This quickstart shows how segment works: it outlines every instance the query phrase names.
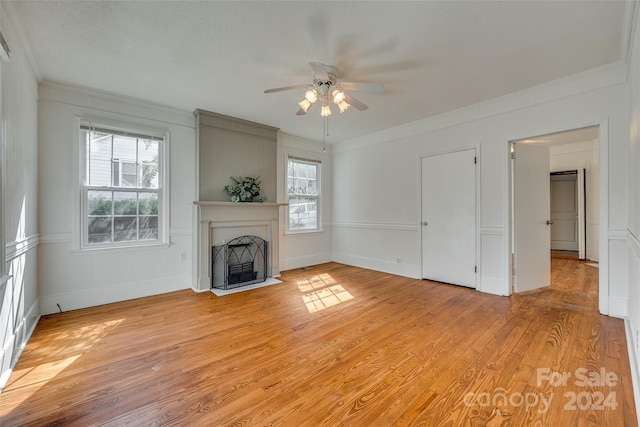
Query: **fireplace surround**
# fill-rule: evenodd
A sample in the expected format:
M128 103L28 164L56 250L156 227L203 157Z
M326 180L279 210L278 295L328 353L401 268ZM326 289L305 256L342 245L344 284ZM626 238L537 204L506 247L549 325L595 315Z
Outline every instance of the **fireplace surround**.
M266 255L267 259L266 272L266 277L276 277L280 276L279 263L279 217L281 206L287 206L282 203L244 203L201 201L194 202L196 214L195 246L194 251L196 255L194 262L194 282L193 286L196 291L210 291L213 277L212 262L213 247L223 245L230 242L235 238L247 235L256 236L266 241Z

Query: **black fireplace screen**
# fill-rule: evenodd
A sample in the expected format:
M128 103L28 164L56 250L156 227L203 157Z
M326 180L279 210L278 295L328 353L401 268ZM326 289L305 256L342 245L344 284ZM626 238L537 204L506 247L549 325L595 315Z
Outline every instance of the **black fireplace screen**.
M226 290L261 282L265 281L267 277L267 242L263 239L256 236L242 236L233 239L226 244L212 247L212 265L211 288Z

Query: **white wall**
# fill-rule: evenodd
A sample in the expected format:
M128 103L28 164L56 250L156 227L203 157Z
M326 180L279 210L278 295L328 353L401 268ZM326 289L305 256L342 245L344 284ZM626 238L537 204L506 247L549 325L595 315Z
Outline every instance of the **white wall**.
M586 169L586 258L590 260L598 261L599 241L599 179L598 156L598 140L550 146L550 166L551 172Z
M629 69L630 101L630 113L628 158L629 172L629 224L626 232L628 247L627 252L629 263L628 273L629 277L629 289L627 329L627 339L631 349L630 358L634 375L636 390L636 408L640 408L638 388L640 381L640 341L639 337L640 331L640 24L637 20L640 13L639 6L636 6L635 36L632 42L631 56Z
M58 312L58 303L63 311L188 288L191 284L192 234L192 203L195 199L195 121L191 112L183 112L123 97L47 82L43 82L39 89L39 170L40 208L39 213L41 238L39 254L39 278L41 310L43 314ZM126 249L76 250L74 240L78 234L78 169L72 161L77 155L73 134L75 117L96 122L104 122L145 130L170 132L170 220L169 234L171 244L159 247L143 247Z
M0 278L7 273L11 276L8 281L0 280L0 332L1 336L0 371L0 390L6 381L11 368L35 326L40 314L38 303L37 247L39 238L38 229L38 185L37 124L37 81L19 40L17 30L2 2L0 12L0 27L12 51L10 61L0 63L1 86L2 152L0 156L2 171L3 200L0 200L0 225L4 226L3 240L0 244L5 245L6 262L0 269Z
M285 233L286 207L280 207L280 223L279 227L280 239L280 270L282 271L331 261L332 243L332 165L331 146L327 145L324 152L322 143L294 136L280 131L278 135L277 160L277 201L282 203L286 202L285 192L287 179L286 174L286 155L321 161L321 215L322 231L310 233L289 234Z
M415 153L415 143L406 139L376 144L360 149L349 150L339 146L334 147L334 182L333 201L334 209L333 256L336 261L413 277L419 277L419 255L416 250L419 220L416 215L419 207L418 185L419 175L419 160Z
M454 112L369 135L334 147L334 229L333 238L334 260L414 277L420 277L419 158L424 156L479 146L481 215L480 219L479 290L497 294L510 294L508 192L508 141L604 123L605 140L601 142L607 161L603 180L608 186L605 224L609 240L604 246L608 256L600 259L609 261L602 270L609 287L603 311L609 312L611 299L615 303L611 314L626 315L627 284L626 243L619 234L627 225L627 174L626 147L628 143L628 129L626 67L623 63L605 67Z

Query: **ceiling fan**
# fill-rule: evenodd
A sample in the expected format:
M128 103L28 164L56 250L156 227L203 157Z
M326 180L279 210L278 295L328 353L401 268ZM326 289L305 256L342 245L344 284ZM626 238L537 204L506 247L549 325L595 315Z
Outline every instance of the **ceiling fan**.
M331 114L331 110L330 106L331 102L338 106L341 113L345 111L351 106L361 111L367 110L370 107L346 93L345 90L350 91L365 91L379 93L383 93L384 89L383 85L379 83L364 83L340 81L338 78L338 68L317 62L310 62L309 64L313 72L313 83L275 88L265 90L264 93L271 93L290 90L301 89L307 89L303 100L298 103L300 108L296 114L300 116L306 114L312 106L320 101L321 107L321 117L327 117Z

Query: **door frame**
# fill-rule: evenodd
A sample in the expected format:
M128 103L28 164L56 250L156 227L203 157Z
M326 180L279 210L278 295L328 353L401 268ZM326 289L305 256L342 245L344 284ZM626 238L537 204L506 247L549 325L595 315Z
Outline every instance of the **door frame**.
M599 313L609 315L609 233L608 229L609 217L608 213L609 201L608 187L609 161L608 151L609 145L609 121L608 117L598 122L577 123L573 126L569 125L558 128L550 128L531 131L521 135L515 135L504 142L504 153L506 165L505 190L505 205L504 210L507 214L507 237L504 242L506 250L505 275L508 285L508 295L512 295L512 272L514 267L512 254L514 250L513 243L513 228L514 214L513 209L512 180L513 172L511 154L511 144L515 141L588 127L598 127L598 143L599 211L598 233L599 237Z
M476 272L474 282L476 291L482 291L481 286L480 243L481 245L480 232L481 194L481 185L480 181L481 175L480 171L481 167L481 156L480 143L473 145L466 145L446 150L438 150L430 152L423 152L418 155L417 164L418 175L417 196L418 203L417 210L418 237L417 242L417 254L419 254L420 275L417 279L422 279L424 275L423 256L423 249L422 245L423 241L422 212L422 196L423 192L422 183L422 159L428 157L450 154L462 151L475 150L476 163L475 172L475 255Z

